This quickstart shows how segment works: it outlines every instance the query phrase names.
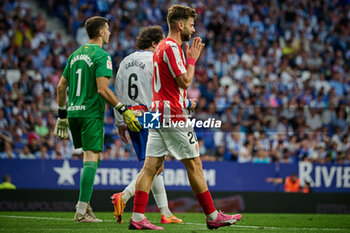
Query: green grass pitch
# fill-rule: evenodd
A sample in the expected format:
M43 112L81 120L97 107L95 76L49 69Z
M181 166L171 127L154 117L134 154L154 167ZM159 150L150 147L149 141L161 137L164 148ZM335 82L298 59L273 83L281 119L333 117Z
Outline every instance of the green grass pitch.
M96 212L95 215L105 221L102 223L74 223L73 218L74 212L0 212L0 232L4 232L8 233L13 232L47 232L51 233L58 232L88 233L89 232L128 232L128 226L131 213L124 213L124 224L117 224L114 219L112 212ZM259 232L263 233L270 232L284 232L282 233L295 232L299 233L306 232L335 232L339 233L344 232L350 232L350 215L314 214L247 214L243 213L242 220L234 225L229 227L224 227L214 230L220 232ZM204 215L199 213L177 213L176 216L183 219L184 224L160 224L160 213L146 213L150 221L156 225L164 227L165 232L198 232L209 231L206 227Z

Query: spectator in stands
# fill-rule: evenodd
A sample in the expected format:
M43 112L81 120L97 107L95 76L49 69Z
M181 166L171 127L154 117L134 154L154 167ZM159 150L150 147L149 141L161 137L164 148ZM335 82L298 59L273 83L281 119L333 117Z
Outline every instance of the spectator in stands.
M0 109L0 131L4 131L8 129L9 125L9 123L5 116L6 112L5 113L5 109L1 108L3 109Z
M50 157L48 153L48 149L46 145L45 144L41 146L40 149L40 150L37 157L39 157L41 159L49 159Z
M36 122L38 123L35 126L35 131L40 137L44 137L48 135L49 133L49 129L45 126L43 121L42 116L39 115Z
M285 134L286 154L279 150L283 161L297 162L296 157L301 150L310 151L309 160L315 162L335 161L344 151L341 146L342 136L350 134L349 119L349 107L338 111L339 106L350 106L350 85L347 79L350 73L349 24L349 3L345 1L336 2L322 1L317 5L304 1L267 1L246 2L224 1L219 2L194 0L189 4L197 7L200 16L196 24L197 33L205 40L206 47L198 62L194 83L188 93L199 99L195 117L203 120L213 114L223 120L222 130L232 131L232 124L241 124L244 135L247 129L256 132L266 130L266 135L257 135L253 143L253 149L258 142L267 151L271 161L275 161L276 151L270 153L274 141L272 131L281 131ZM14 145L14 153L21 152L21 144L25 145L33 136L29 126L46 126L51 133L57 106L55 102L55 88L70 53L77 48L80 41L69 41L59 32L47 30L47 19L41 14L33 15L27 3L16 1L7 1L0 5L0 110L0 130L8 133ZM49 11L50 18L56 16L62 20L72 37L81 39L79 29L87 17L93 13L97 15L105 16L113 22L110 26L112 34L108 50L112 55L113 65L117 69L122 57L134 49L134 37L139 28L156 20L158 25L166 25L165 16L168 2L160 1L142 1L124 2L101 0L93 3L82 1L72 1L66 5L62 0L40 1ZM322 148L302 144L306 129L316 132L320 127L323 132L318 142L323 144ZM222 160L222 155L232 152L231 144L215 139L215 156ZM124 153L128 146L120 142L118 148L112 147L112 159L125 158ZM50 138L49 134L44 140L41 136L40 146L49 140L48 151L60 140ZM324 16L332 18L333 10L339 13L337 21L319 17L321 11ZM282 107L271 114L271 107ZM208 105L216 107L209 114ZM336 149L332 141L337 138L337 145ZM107 120L106 127L114 127ZM303 110L311 107L310 114ZM251 154L254 158L257 150L253 150ZM112 138L112 129L107 136ZM320 109L313 113L312 108ZM44 124L40 123L40 114ZM207 150L209 143L204 143ZM113 137L115 142L119 137ZM242 112L239 108L247 109ZM53 158L57 157L53 151Z
M5 141L4 151L2 152L0 152L0 158L3 159L13 159L17 158L16 154L13 151L12 145L11 142L7 141Z
M61 152L64 159L71 159L73 154L73 150L74 150L72 146L72 142L67 139L63 139L62 141L61 139L58 145L59 145L59 151Z
M102 152L103 160L111 160L112 158L112 147L110 146L106 146L106 147L103 153Z
M253 159L252 162L255 163L269 163L271 161L267 151L261 149L257 151L256 155Z
M226 160L237 161L239 156L239 154L243 147L243 140L241 137L241 136L240 132L232 132L231 134L227 136L226 142L228 146L229 154L227 154Z
M19 156L20 159L34 159L37 157L32 153L31 152L28 146L24 146L23 150L24 151L20 153Z
M238 162L241 163L251 162L252 160L251 151L252 153L253 146L251 142L247 141L246 141L240 149L239 152L238 158Z

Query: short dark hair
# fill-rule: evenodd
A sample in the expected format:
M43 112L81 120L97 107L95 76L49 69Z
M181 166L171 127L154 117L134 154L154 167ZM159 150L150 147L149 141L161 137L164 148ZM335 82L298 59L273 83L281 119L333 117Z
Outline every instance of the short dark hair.
M190 7L178 5L173 5L168 9L167 20L168 24L170 28L173 28L178 21L184 20L188 20L189 18L193 18L194 20L198 17L197 16L196 10Z
M163 30L161 26L155 25L157 26L143 27L140 32L136 39L136 44L138 48L142 50L145 49L146 49L152 46L152 42L154 42L157 44L163 39L164 35L164 34Z
M109 24L109 20L106 18L98 16L94 16L89 18L88 18L85 23L85 28L88 35L90 39L94 39L98 37L100 29L104 27L106 23Z

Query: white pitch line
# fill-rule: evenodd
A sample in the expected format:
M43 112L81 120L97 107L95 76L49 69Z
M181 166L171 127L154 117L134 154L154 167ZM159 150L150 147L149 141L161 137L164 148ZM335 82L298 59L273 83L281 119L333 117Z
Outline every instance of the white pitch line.
M27 216L9 215L0 215L0 217L13 218L17 218L32 219L47 220L73 220L71 219L58 218L50 217L39 217Z
M71 218L62 218L46 217L41 217L27 216L11 215L0 215L0 217L13 218L18 218L31 219L48 220L53 220L68 221L72 221L73 219L74 218L69 219ZM105 222L117 222L114 220L102 220Z
M295 227L278 227L258 226L238 225L233 225L230 227L241 228L259 229L282 230L294 230L296 231L301 230L322 231L336 231L347 230L344 228L309 228L303 227L299 228ZM72 218L65 218L45 217L24 216L14 215L0 215L0 217L11 218L15 218L43 220L52 220L67 221L71 221L74 219ZM206 224L200 223L182 223L179 225L191 225L206 226ZM102 220L105 222L117 222L114 220Z
M333 230L336 231L343 230L347 230L344 228L345 229L339 228L309 228L303 227L299 228L295 227L273 227L257 226L239 225L234 225L236 224L232 225L229 227L236 228L243 228L258 229L262 229L279 230L303 230L320 231L329 231ZM181 224L196 225L205 225L207 224L197 223L183 223Z
M299 228L295 227L274 227L256 226L251 226L237 225L233 225L230 227L246 228L259 229L263 230L264 229L279 230L283 229L290 230L303 230L320 231L338 231L345 230L347 229L335 228L311 228L303 227Z

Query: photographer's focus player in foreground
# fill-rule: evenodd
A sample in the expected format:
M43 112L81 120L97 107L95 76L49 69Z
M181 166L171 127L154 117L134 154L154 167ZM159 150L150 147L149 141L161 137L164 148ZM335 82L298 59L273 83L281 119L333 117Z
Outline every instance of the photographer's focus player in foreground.
M136 183L136 190L134 200L134 205L132 217L130 221L129 229L147 229L162 230L162 227L158 227L150 223L144 215L147 204L152 181L158 170L163 164L164 160L164 156L170 154L180 161L185 165L192 190L195 195L207 218L207 228L212 229L233 224L241 219L241 215L226 215L216 210L203 173L201 161L199 157L198 144L193 128L162 128L158 129L150 129L148 139L146 151L146 159ZM186 121L188 112L189 104L187 97L187 89L193 80L195 68L195 63L199 57L204 45L198 36L193 39L191 47L186 44L186 58L181 46L184 41L189 41L192 35L195 31L194 26L194 21L196 18L196 12L193 8L177 5L173 5L168 11L167 19L168 23L169 31L168 37L159 44L154 52L153 63L154 70L153 79L153 96L151 110L161 112L161 118L166 117L171 121Z

